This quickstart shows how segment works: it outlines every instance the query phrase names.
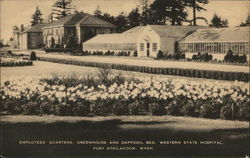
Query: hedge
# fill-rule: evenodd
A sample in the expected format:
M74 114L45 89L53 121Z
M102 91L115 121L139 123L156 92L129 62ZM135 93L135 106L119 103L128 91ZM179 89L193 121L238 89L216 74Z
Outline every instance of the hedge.
M98 67L98 68L109 67L113 69L130 71L134 71L139 72L156 74L171 75L183 76L187 77L204 78L210 79L225 80L233 81L236 80L246 82L250 81L250 74L245 72L228 72L222 71L206 70L190 69L170 68L166 68L150 67L144 66L124 65L120 64L102 63L95 62L81 61L76 61L68 59L61 59L51 58L41 57L40 60L57 63L75 65L81 66Z

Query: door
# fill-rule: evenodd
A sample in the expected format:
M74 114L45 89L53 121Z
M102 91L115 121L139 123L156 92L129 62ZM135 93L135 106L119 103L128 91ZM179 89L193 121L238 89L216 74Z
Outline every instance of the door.
M150 43L147 43L147 57L149 57L150 53Z

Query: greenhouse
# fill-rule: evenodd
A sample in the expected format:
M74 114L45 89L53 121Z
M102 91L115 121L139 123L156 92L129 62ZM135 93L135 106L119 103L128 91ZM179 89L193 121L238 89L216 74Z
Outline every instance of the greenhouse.
M143 30L143 28L141 27L137 27L133 29L132 29L121 34L122 33L112 34L102 34L95 37L89 40L83 44L83 50L87 50L94 51L96 50L101 51L105 51L109 50L116 51L136 51L137 47L136 43L137 38L141 33Z
M138 56L143 57L156 57L159 50L172 54L175 53L176 47L176 42L181 39L182 39L189 33L197 30L202 28L203 29L208 27L194 26L180 26L158 25L149 25L145 26L138 26L119 34L112 34L98 35L91 39L83 43L83 50L92 51L112 51L116 52L123 51L132 52L137 52Z
M234 28L230 28L210 29L206 29L198 30L192 34L188 36L179 42L179 49L181 52L188 53L202 53L221 54L225 54L230 50L238 54L248 54L249 52L249 27L236 27Z

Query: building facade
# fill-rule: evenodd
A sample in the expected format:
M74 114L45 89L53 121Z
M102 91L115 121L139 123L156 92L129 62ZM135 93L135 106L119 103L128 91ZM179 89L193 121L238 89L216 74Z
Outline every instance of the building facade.
M34 49L38 49L43 47L43 36L42 27L46 24L39 24L29 27L20 33L19 38L20 43L19 46L21 50Z
M46 25L43 29L43 37L45 46L50 47L59 46L61 47L65 45L71 45L72 42L79 44L93 37L98 34L101 34L112 33L116 32L116 26L99 18L96 17L89 14L83 13L78 13L76 14L70 15L63 18L59 20Z
M149 25L145 26L139 26L131 29L120 34L115 34L99 35L83 43L83 50L94 51L128 51L132 52L137 51L138 57L156 57L159 50L166 52L164 53L172 54L176 52L176 42L185 37L190 33L202 28L206 28L208 27L194 26L180 26L158 25Z

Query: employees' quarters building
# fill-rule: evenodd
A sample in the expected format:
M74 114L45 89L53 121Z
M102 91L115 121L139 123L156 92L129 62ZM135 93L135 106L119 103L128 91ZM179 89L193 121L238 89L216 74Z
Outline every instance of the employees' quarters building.
M78 44L80 44L85 41L93 37L98 34L103 34L112 33L116 32L116 26L108 22L96 17L89 14L83 13L79 13L75 14L69 15L57 21L50 23L43 27L43 34L44 44L49 47L52 47L57 44L58 45L62 46L64 44L62 43L67 43L67 41L72 40L72 37L76 40Z
M42 27L46 25L44 24L36 24L38 25L31 26L25 29L20 33L19 38L20 43L18 44L21 46L19 46L21 50L34 49L42 48L43 44L43 36Z
M208 53L213 55L213 57L219 60L223 60L225 55L230 49L235 53L239 54L243 54L243 53L247 55L249 61L249 57L250 35L250 27L236 27L232 28L226 28L206 29L198 30L192 34L191 34L180 41L179 40L179 45L180 51L185 53L187 57L191 58L194 53Z
M111 34L99 35L83 43L83 50L94 51L128 51L132 52L137 51L139 57L155 57L160 49L165 52L171 53L175 53L177 46L177 41L184 38L189 34L199 29L204 28L208 28L201 26L180 26L158 25L149 25L145 26L139 26L119 34Z

